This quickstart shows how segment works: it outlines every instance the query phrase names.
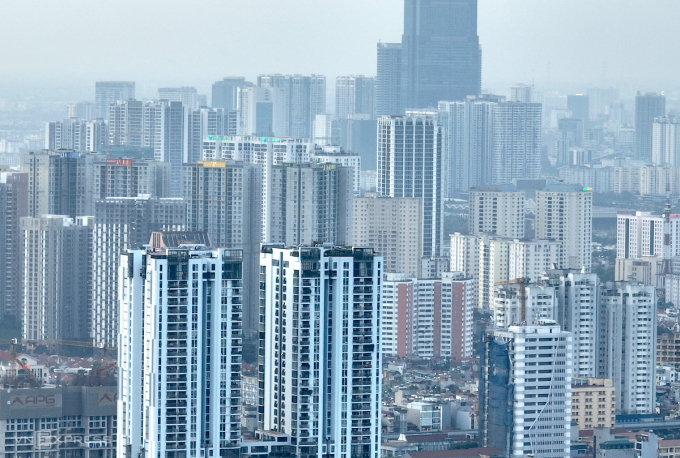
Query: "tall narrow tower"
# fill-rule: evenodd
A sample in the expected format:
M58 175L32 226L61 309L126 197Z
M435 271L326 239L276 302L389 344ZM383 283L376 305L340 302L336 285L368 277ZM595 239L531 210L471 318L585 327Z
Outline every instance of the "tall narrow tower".
M477 0L404 0L404 33L402 39L402 93L404 109L417 108L436 107L439 101L463 100L469 95L478 95L481 91L481 52L477 30Z

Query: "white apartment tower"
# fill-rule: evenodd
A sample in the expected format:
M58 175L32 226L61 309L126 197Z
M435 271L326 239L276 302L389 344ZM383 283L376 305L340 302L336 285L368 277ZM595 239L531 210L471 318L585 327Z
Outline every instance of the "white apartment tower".
M362 75L353 75L351 76L338 76L336 79L336 119L353 118L357 116L362 116L373 120L374 108L374 93L375 79L372 77L366 77Z
M129 250L122 254L119 272L121 333L119 339L119 376L117 457L141 456L188 457L239 457L241 437L241 351L242 339L241 310L243 279L241 250L207 249L199 244L159 251Z
M536 239L555 240L562 244L561 256L562 264L561 268L590 270L592 250L592 191L569 185L549 185L544 189L536 192Z
M655 165L663 165L680 166L680 120L672 117L662 117L654 120L652 127L652 163Z
M506 330L488 330L484 338L481 362L479 411L480 415L480 446L494 447L501 451L501 455L509 457L570 458L572 356L572 333L562 331L554 322L546 321L537 325L523 326L511 326Z
M498 286L494 294L493 313L495 325L499 328L506 328L523 324L536 325L546 320L557 321L557 300L555 287L547 284L530 284L518 283Z
M427 258L435 258L443 255L443 211L444 175L443 171L441 129L434 117L406 117L384 116L378 120L378 157L377 191L379 195L387 197L412 198L420 198L423 202L422 214L423 236L423 256Z
M380 327L381 302L382 258L374 254L372 249L309 247L284 248L263 246L260 260L260 353L259 368L260 400L259 428L289 434L297 448L297 457L321 457L329 456L348 458L357 456L376 458L380 457L381 377Z
M494 124L496 103L492 101L476 100L465 100L467 101L439 102L439 121L444 129L443 136L443 148L446 161L446 190L447 196L452 197L458 192L464 192L473 187L482 186L492 182L491 174L494 149Z
M95 118L103 118L110 119L108 109L111 103L135 98L135 83L122 81L104 81L95 83Z
M626 259L648 257L660 257L664 256L663 250L665 217L653 215L649 212L622 212L617 215L617 258ZM670 257L680 257L680 215L670 215L668 220L670 237Z
M517 190L515 186L509 185L500 185L493 187L477 187L469 190L468 196L469 210L468 228L470 234L492 234L500 237L517 238L524 238L525 232L525 192Z
M627 283L608 283L601 285L599 293L598 322L599 331L597 344L599 352L598 376L612 379L616 390L617 412L629 414L642 414L653 413L656 406L656 338L657 334L656 311L656 289L652 286Z
M564 330L572 333L574 345L574 365L573 369L575 377L593 377L598 375L598 287L599 281L596 274L571 271L561 271L550 279L550 284L554 285L556 289L558 315L557 320Z
M494 121L494 149L492 166L492 182L497 184L508 183L515 179L535 179L539 177L541 172L542 124L542 105L538 103L503 102L496 105Z

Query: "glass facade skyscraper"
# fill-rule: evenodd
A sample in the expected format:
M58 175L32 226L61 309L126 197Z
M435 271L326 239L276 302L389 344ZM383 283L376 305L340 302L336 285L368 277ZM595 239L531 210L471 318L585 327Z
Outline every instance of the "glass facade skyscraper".
M469 95L478 95L481 91L481 50L477 33L477 0L405 0L404 27L404 34L402 38L402 105L405 109L414 108L436 107L439 101L463 100Z

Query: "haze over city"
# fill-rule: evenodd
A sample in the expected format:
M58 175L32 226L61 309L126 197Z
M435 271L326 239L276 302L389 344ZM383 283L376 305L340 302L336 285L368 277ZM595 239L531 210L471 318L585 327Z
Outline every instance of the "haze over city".
M387 0L23 1L3 1L0 30L0 458L680 458L680 33L680 0Z
M399 42L403 29L403 4L400 0L292 1L264 0L201 1L189 4L177 0L140 2L128 0L97 4L83 0L56 2L41 0L30 2L4 2L4 17L9 18L0 29L0 96L47 94L54 85L67 96L81 98L88 94L95 79L136 80L140 97L153 97L156 86L195 85L204 91L217 78L234 74L252 78L261 73L319 73L331 78L341 74L375 74L375 42ZM589 1L481 0L479 4L479 32L483 55L483 88L498 92L515 82L534 83L540 88L555 86L580 90L587 86L619 86L631 97L637 89L673 92L678 86L675 75L680 74L680 35L676 34L680 3L673 0L609 0Z

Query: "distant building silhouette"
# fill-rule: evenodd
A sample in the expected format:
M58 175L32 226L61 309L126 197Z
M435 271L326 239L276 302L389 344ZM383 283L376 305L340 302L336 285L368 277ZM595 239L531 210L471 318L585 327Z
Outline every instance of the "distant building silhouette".
M642 95L639 91L636 98L635 135L635 157L645 159L651 159L652 155L653 129L653 123L656 118L662 117L666 115L665 98L665 94L658 95L655 93L649 93Z
M404 9L404 33L402 39L402 87L403 109L414 108L436 107L439 101L463 100L469 95L478 95L481 91L481 52L477 30L477 0L405 0Z

